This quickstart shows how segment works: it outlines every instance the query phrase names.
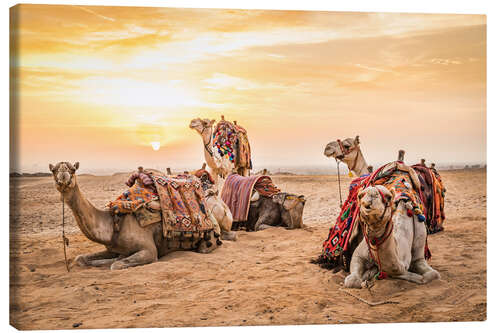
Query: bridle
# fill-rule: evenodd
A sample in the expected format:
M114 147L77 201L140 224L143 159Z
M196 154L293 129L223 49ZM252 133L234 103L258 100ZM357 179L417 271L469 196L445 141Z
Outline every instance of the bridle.
M204 148L208 153L212 158L213 156L213 151L211 150L211 146L209 149L209 146L211 142L211 138L212 134L210 134L210 137L207 143L204 142ZM201 134L201 135L203 139L203 134L206 129L208 129L208 127L206 127L203 125L202 124L203 128Z
M339 139L336 140L342 153L342 158L338 158L342 160L344 157L354 151L358 151L354 160L353 167L357 165L357 162L360 154L359 153L359 145L356 144L348 149L346 149L343 145L341 140ZM349 168L350 170L352 169L350 168Z

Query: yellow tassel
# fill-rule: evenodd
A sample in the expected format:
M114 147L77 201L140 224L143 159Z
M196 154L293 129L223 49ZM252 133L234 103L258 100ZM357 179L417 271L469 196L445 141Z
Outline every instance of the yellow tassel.
M351 170L349 170L348 176L351 178L354 176Z

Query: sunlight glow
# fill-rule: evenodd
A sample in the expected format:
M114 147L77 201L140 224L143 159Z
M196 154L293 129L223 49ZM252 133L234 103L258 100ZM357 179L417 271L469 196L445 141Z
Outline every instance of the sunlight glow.
M151 141L151 145L154 151L158 151L160 148L160 144L161 146L160 142L156 141L152 142Z

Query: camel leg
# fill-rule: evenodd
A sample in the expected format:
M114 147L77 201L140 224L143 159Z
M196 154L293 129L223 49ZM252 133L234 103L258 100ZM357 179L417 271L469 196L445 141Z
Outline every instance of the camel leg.
M365 272L365 261L358 255L354 252L350 265L350 274L345 278L344 283L345 288L356 288L360 289L362 286L363 277ZM355 251L356 252L357 248Z
M362 277L362 281L368 281L372 279L378 272L378 268L377 266L373 266L373 267L365 271Z
M410 270L414 272L423 276L423 283L427 283L431 281L436 279L440 279L440 274L429 265L425 259L421 258L411 263Z
M235 241L237 240L237 236L236 232L232 231L221 231L221 239L224 240Z
M391 275L392 278L406 280L415 283L419 284L423 284L425 283L422 275L421 275L411 272L407 271L409 272L405 272L399 275Z
M144 249L137 252L125 258L119 260L115 262L110 266L111 270L123 269L136 266L148 264L153 262L157 260L157 251L148 250Z
M264 224L264 222L267 218L267 216L259 216L258 220L257 221L254 226L253 231L254 231L263 230L259 228L262 226L260 225Z
M259 230L263 230L274 227L266 224L261 224L260 226L259 224L258 230L261 231Z
M97 260L108 259L114 259L118 257L120 255L117 253L115 253L108 250L104 250L106 251L102 251L94 253L89 254L79 255L75 258L74 262L80 266L83 267L90 266L94 266L92 262Z

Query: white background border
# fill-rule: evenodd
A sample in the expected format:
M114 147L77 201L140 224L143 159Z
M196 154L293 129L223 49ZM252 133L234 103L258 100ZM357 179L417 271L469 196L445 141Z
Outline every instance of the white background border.
M500 188L499 183L498 155L499 131L499 98L500 86L498 80L500 56L499 51L500 36L498 35L500 20L500 14L495 1L446 1L440 0L398 1L380 0L376 1L362 0L340 2L313 0L302 1L290 0L283 1L273 0L254 0L250 1L234 0L208 0L164 1L156 0L132 1L128 0L44 1L29 0L28 3L37 4L68 4L91 5L168 7L269 9L387 12L440 13L486 14L487 18L488 96L487 102L488 166L488 202L497 202L500 198L499 194L489 190ZM348 332L369 330L370 333L381 332L421 331L432 332L451 330L458 332L485 330L492 330L500 323L499 302L498 265L499 243L496 239L500 233L500 229L496 220L490 220L492 210L488 209L488 282L487 314L488 318L487 322L461 323L393 324L359 325L274 326L237 328L237 332L248 332L255 329L266 331L294 332L314 330L324 332ZM1 327L7 331L15 331L9 324L9 276L8 272L9 250L8 242L9 234L8 200L9 192L8 174L9 168L9 44L9 13L8 8L18 3L13 1L6 1L3 6L2 19L3 30L1 46L3 50L2 83L2 91L4 109L0 114L2 161L0 172L1 206L3 212L1 254L4 260L1 270ZM167 329L172 332L217 332L234 330L234 327L218 327L216 328L203 328ZM158 331L162 329L137 329L132 331L121 329L112 332L147 332ZM87 330L91 332L100 332L105 330Z

